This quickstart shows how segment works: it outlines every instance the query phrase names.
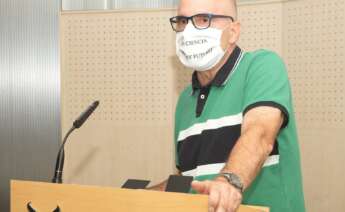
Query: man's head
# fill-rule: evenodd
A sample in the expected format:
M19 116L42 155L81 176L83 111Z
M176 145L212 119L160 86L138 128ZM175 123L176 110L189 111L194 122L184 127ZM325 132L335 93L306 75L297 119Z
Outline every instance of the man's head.
M180 0L180 1L178 9L178 15L190 16L195 14L202 13L209 13L227 15L234 17L236 20L237 16L237 9L236 0Z
M237 11L236 0L181 0L178 9L178 16L191 16L202 13L208 13L218 15L224 15L233 17L235 20L233 23L230 19L222 18L213 18L210 28L211 27L223 30L222 40L221 45L223 49L227 51L232 50L235 46L239 38L240 32L240 25L237 19Z

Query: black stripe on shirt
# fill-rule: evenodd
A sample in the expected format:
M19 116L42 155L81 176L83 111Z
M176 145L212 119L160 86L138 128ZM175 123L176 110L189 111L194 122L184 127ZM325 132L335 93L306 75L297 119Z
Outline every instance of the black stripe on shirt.
M239 138L241 133L241 125L235 125L233 126L228 126L216 129L208 130L203 131L201 134L190 136L183 140L178 142L177 148L179 163L178 169L182 172L188 171L194 169L198 166L217 163L222 163L226 162L232 149ZM271 155L279 155L278 144L276 141Z

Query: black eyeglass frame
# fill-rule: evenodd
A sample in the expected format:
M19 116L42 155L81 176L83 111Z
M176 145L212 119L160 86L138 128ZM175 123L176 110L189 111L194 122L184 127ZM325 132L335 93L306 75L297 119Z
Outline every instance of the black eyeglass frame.
M181 32L185 30L180 31L176 30L173 25L175 23L177 23L177 19L181 18L185 18L187 20L187 24L185 25L188 25L190 19L192 22L193 26L197 29L201 30L209 28L211 25L213 17L214 18L227 18L231 19L232 22L236 21L235 20L232 16L222 15L213 14L209 13L199 13L201 14L196 14L192 16L176 16L169 18L172 29L176 32ZM205 16L209 18L209 23L207 27L205 27L201 28L195 25L193 18L197 16Z

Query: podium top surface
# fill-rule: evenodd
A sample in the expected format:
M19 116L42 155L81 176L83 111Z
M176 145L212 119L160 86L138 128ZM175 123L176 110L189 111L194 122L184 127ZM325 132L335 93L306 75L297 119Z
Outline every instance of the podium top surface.
M197 212L208 211L208 195L187 194L168 192L164 192L145 190L136 190L105 187L77 185L69 184L57 184L25 181L11 180L11 212L22 211L26 211L27 203L31 202L31 205L38 211L53 211L58 205L62 211L128 211L141 212L145 211L156 212L160 211L171 212L177 212L181 211ZM268 212L269 210L265 208L242 205L237 212Z

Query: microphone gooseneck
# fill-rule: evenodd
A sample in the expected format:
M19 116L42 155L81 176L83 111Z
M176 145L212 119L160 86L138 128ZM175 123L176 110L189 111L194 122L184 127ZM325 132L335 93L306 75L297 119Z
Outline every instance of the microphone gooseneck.
M67 133L64 138L63 141L62 145L60 147L57 158L55 168L55 172L54 177L52 181L54 183L62 183L62 177L64 162L64 146L69 136L76 128L73 126Z
M61 184L63 181L62 177L63 173L64 161L65 156L64 147L70 134L76 129L80 128L89 117L99 105L99 101L96 101L86 109L73 123L73 125L66 134L60 147L57 157L55 168L54 176L52 180L53 183L57 183Z

